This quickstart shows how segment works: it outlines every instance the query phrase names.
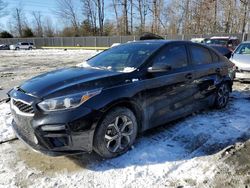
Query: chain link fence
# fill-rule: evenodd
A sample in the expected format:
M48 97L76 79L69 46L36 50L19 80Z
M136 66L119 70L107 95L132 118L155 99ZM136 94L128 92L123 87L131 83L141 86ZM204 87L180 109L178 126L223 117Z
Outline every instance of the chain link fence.
M106 36L108 37L100 36L92 36L90 37L57 37L45 38L47 37L41 38L16 38L4 39L0 39L0 44L9 44L9 45L18 43L19 42L32 42L34 43L36 47L90 47L110 47L112 44L117 43L125 43L129 41L139 40L139 36ZM209 38L213 36L231 36L236 37L241 41L250 40L250 33L249 35L245 34L244 35L240 34L220 34L200 35L195 34L193 35L163 35L164 38L168 40L189 40L192 38Z

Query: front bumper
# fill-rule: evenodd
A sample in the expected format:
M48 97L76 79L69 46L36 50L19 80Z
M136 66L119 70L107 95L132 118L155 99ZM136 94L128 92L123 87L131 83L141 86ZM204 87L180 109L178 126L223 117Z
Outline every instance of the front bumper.
M78 136L66 135L51 135L48 137L44 137L40 135L36 132L30 132L28 135L23 132L18 124L13 120L12 123L12 127L15 133L19 140L23 141L23 142L34 150L50 156L55 156L70 155L80 153L89 153L92 151L92 147L93 146L89 147L90 142L92 145L92 137L93 133L91 131L79 134ZM79 144L81 145L79 148Z
M36 105L31 102L30 107L32 106L34 110L34 114L30 115L25 113L21 113L13 103L13 100L11 100L11 111L13 118L12 126L18 138L35 150L43 153L48 155L55 156L65 155L86 152L90 153L93 148L93 141L94 131L99 117L97 112L85 107L80 107L73 110L67 111L56 112L48 114L45 114L37 109L36 110ZM22 98L29 97L24 101L32 101L31 96L24 96L24 94L17 92L17 95L15 96L15 100L20 100L20 102ZM64 129L57 130L49 129L44 131L44 127L61 127Z

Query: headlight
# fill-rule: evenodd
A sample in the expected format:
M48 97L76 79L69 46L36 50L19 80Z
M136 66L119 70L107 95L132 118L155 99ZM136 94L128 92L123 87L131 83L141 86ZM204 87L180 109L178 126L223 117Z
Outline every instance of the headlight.
M82 93L78 93L61 97L54 98L45 100L38 104L39 107L44 111L51 111L64 110L78 107L79 106L94 96L100 94L102 90L103 89L94 89L96 90L92 90Z

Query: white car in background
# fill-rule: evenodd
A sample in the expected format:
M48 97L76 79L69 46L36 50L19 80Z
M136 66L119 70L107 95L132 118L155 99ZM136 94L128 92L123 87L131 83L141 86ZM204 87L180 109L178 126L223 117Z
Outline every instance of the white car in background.
M198 43L207 43L205 42L209 39L205 38L193 38L192 37L191 42Z
M27 50L31 50L36 48L33 43L29 42L20 42L14 45L10 45L10 49L13 50L18 50L22 49Z
M250 81L250 41L245 41L247 42L242 42L236 49L233 53L230 59L235 65L236 67L236 79L240 80L249 81Z

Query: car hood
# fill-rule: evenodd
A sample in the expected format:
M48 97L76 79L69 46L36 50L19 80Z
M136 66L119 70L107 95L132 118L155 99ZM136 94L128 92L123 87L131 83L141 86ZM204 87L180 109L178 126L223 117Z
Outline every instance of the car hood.
M245 53L245 55L241 54L234 54L232 58L230 59L239 69L246 70L250 70L250 55L246 55Z
M71 67L73 68L61 69L43 74L35 77L23 83L19 88L20 90L24 92L40 98L48 98L57 96L70 94L81 91L86 91L91 89L102 88L113 83L109 81L114 76L118 75L123 73L114 72L110 71L87 68Z

